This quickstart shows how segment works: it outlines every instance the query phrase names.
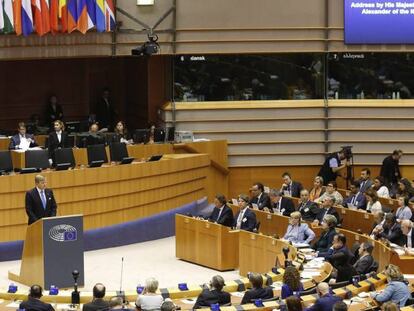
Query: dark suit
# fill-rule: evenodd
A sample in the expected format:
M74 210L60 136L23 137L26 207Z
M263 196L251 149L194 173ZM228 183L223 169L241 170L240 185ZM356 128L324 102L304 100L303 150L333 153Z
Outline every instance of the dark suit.
M403 246L405 242L405 239L403 234L401 230L400 224L396 223L394 223L389 229L385 222L384 226L383 224L384 231L377 236L377 238L384 238L388 240L392 243L394 243L400 246Z
M367 181L360 180L359 183L360 181L360 192L364 193L369 189L372 187L373 183L374 182L370 179L365 180Z
M241 223L241 227L240 228L241 230L252 231L255 229L256 225L256 216L254 212L249 208L247 207L245 212L244 213ZM240 211L239 211L234 218L234 222L233 226L236 227L237 225L238 218L240 213Z
M113 126L115 117L115 112L114 108L110 99L105 100L102 96L98 102L96 108L96 120L98 121L100 129L105 127L109 129L114 127Z
M61 141L59 142L57 134L55 131L54 131L49 134L48 139L48 146L49 158L53 159L53 163L55 163L54 153L56 149L70 147L69 145L68 147L68 135L67 133L62 131L61 136Z
M389 189L391 184L396 184L397 182L401 177L401 175L399 167L399 160L394 160L391 155L387 157L383 160L383 161L381 169L380 174L384 179L384 183Z
M290 216L291 213L295 211L294 203L293 203L292 199L285 197L281 197L281 201L277 202L272 205L272 210L274 213L279 212L284 216ZM280 207L279 205L280 203Z
M18 147L20 144L20 134L15 134L17 135L12 136L9 144L9 149L12 150L17 149L17 145ZM26 133L25 136L25 138L34 140L34 136ZM30 143L30 147L34 147L38 145L34 142L32 143Z
M370 272L370 269L374 262L374 258L370 255L366 255L361 258L358 259L354 265L353 265L358 274L365 274Z
M290 192L290 196L298 198L300 197L300 191L303 190L303 187L301 183L294 181L292 181L290 185L282 187L281 191L283 192L286 191Z
M110 309L109 302L99 298L98 300L97 298L92 301L92 302L84 304L82 310L83 311L93 311L104 310L108 310Z
M46 122L47 126L52 127L52 123L57 120L63 120L63 110L61 106L62 105L56 104L55 109L53 108L51 104L48 104L46 108L46 113L45 118L46 116Z
M307 202L303 203L301 203L298 207L298 211L300 211L303 220L306 221L314 221L320 212L320 210L317 204L316 203L309 200Z
M346 246L344 246L338 249L333 248L329 248L327 252L319 252L319 257L324 257L325 259L333 264L332 257L337 254L342 253L348 258L347 262L350 262L354 256L348 249Z
M121 142L121 138L122 138L128 141L129 140L131 139L131 135L130 137L129 133L122 134L118 133L114 133L116 134L111 137L111 141L109 142Z
M334 237L337 233L335 229L336 228L329 228L328 231L324 232L322 232L320 237L318 241L313 245L313 248L318 251L324 253L322 252L327 252L332 245L332 242Z
M274 295L271 287L266 287L264 288L254 288L250 290L246 291L242 299L241 304L244 304L251 303L253 299L268 299L273 298Z
M56 216L57 207L53 192L51 189L45 189L46 205L46 209L43 208L42 199L41 201L40 195L36 187L26 192L25 204L26 212L28 216L28 223L29 225L40 219L44 217L51 217Z
M105 140L102 136L98 134L90 133L86 138L85 142L85 146L93 145L104 144L105 144Z
M359 275L359 274L353 266L348 263L344 264L346 265L336 266L335 267L337 270L336 281L337 283L346 281L350 282L354 276Z
M412 232L411 235L411 248L414 248L414 230L410 231ZM404 235L404 246L408 247L407 240L408 240L408 236L406 235Z
M342 298L339 297L331 294L326 294L316 300L315 304L304 310L307 311L332 311L333 305L337 302L342 301Z
M334 207L330 207L327 212L325 208L320 209L320 211L316 219L318 219L319 223L321 223L322 222L325 215L334 215L337 220L338 225L340 222L340 218L338 213Z
M362 191L361 191L356 194L357 195L352 194L346 198L344 200L342 204L345 208L348 205L346 204L351 203L359 209L366 209L366 200L365 196Z
M271 203L269 195L266 193L262 192L259 199L259 196L254 198L249 202L252 204L257 204L259 209L262 210L263 210L264 207L270 208L271 207Z
M46 303L41 301L41 300L35 298L29 297L28 300L24 301L20 303L19 309L23 309L27 311L54 311L54 309L51 304Z
M230 294L226 292L215 290L204 289L200 294L198 297L196 302L193 308L210 307L211 304L219 303L221 305L230 303Z
M219 218L218 218L220 211L221 210L216 207L214 207L213 211L209 218L208 219L221 225L223 225L229 227L233 226L234 220L233 213L231 209L226 205L224 205L221 213Z

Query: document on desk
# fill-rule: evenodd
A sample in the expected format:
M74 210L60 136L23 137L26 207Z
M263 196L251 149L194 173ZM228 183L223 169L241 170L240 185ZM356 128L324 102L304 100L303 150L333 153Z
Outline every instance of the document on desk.
M244 296L245 292L239 292L235 291L237 292L231 292L231 295L237 297L242 298Z
M321 274L321 272L319 271L306 271L306 270L301 272L301 277L305 279L309 279L314 277L316 276L320 276Z
M18 309L22 300L16 300L6 306L7 307Z
M309 249L309 246L311 246L307 243L293 243L293 246L297 248Z

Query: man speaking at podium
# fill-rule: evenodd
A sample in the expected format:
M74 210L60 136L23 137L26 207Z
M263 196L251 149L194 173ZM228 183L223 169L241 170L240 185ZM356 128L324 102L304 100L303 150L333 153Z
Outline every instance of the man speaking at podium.
M52 189L46 189L46 178L41 175L35 175L35 188L32 189L26 192L25 203L26 212L28 216L28 223L29 225L40 219L44 217L51 217L56 216L57 205L54 197Z

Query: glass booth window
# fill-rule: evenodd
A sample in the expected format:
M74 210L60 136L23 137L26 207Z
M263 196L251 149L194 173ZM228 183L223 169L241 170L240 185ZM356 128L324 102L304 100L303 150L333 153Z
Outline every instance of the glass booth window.
M322 53L292 53L287 54L237 55L186 55L176 56L174 62L174 101L223 101L246 100L311 99L323 99L323 90L324 58Z

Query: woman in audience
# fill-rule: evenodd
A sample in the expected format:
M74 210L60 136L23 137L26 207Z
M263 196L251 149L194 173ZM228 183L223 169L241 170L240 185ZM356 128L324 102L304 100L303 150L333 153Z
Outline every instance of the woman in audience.
M395 215L396 215L397 221L400 221L406 219L410 220L412 216L412 212L409 206L409 199L408 197L400 196L398 198L398 208Z
M281 290L281 298L284 299L295 294L296 291L298 296L300 292L304 290L303 286L300 280L300 274L296 267L292 266L288 266L285 270L283 277L283 284Z
M120 142L128 144L131 144L132 142L131 138L126 127L125 122L121 121L118 121L114 129L115 135L113 138L113 142Z
M381 310L384 311L398 311L400 310L398 306L395 303L391 302L387 302L385 303L381 306Z
M335 181L329 181L326 187L326 191L317 199L314 201L317 203L322 203L324 199L328 196L333 196L335 199L335 204L338 205L342 205L343 199L342 195L337 191L337 185Z
M316 176L314 180L314 187L310 190L309 194L309 198L311 201L315 201L316 200L325 192L325 188L323 185L323 178L320 176Z
M302 305L301 300L299 297L293 296L291 296L285 299L286 303L287 311L302 311L303 309Z
M396 303L400 308L405 306L406 301L410 298L411 294L406 282L403 277L398 266L390 264L386 267L385 274L387 278L388 283L384 290L380 292L375 292L371 294L372 298L381 303L390 301Z
M156 292L158 288L158 281L154 278L148 278L145 283L145 287L143 293L137 297L136 304L137 309L140 310L146 311L147 310L160 310L161 305L162 305L164 299L161 295L156 293Z
M284 239L289 241L293 243L304 243L308 244L315 238L315 234L309 227L307 223L301 223L301 213L297 211L290 214L290 223L288 226L286 233L283 238Z
M411 184L411 183L408 179L404 178L402 178L398 183L398 189L397 194L400 196L405 196L409 198L407 199L414 197L414 189Z
M314 249L318 252L328 252L329 248L332 246L332 242L334 237L337 233L335 229L335 228L337 224L337 220L335 216L328 214L323 218L322 225L323 232L322 232L320 237L313 246Z
M382 206L378 199L378 196L375 190L371 189L368 189L365 193L365 195L367 203L366 210L372 212L370 213L375 213L381 211L382 211Z
M374 185L373 183L372 187L377 193L378 197L386 198L390 198L389 191L387 187L385 186L384 182L384 178L381 176L377 176L374 180Z
M203 307L210 307L210 305L218 303L220 305L229 304L231 301L229 293L223 291L225 284L224 279L219 275L215 275L211 280L209 286L202 291L198 297L196 302L193 308L195 309Z
M263 288L263 278L261 274L257 273L249 273L248 276L250 282L252 286L252 290L246 291L242 299L241 304L245 304L250 303L255 299L268 299L273 298L273 291L271 287L269 287Z

